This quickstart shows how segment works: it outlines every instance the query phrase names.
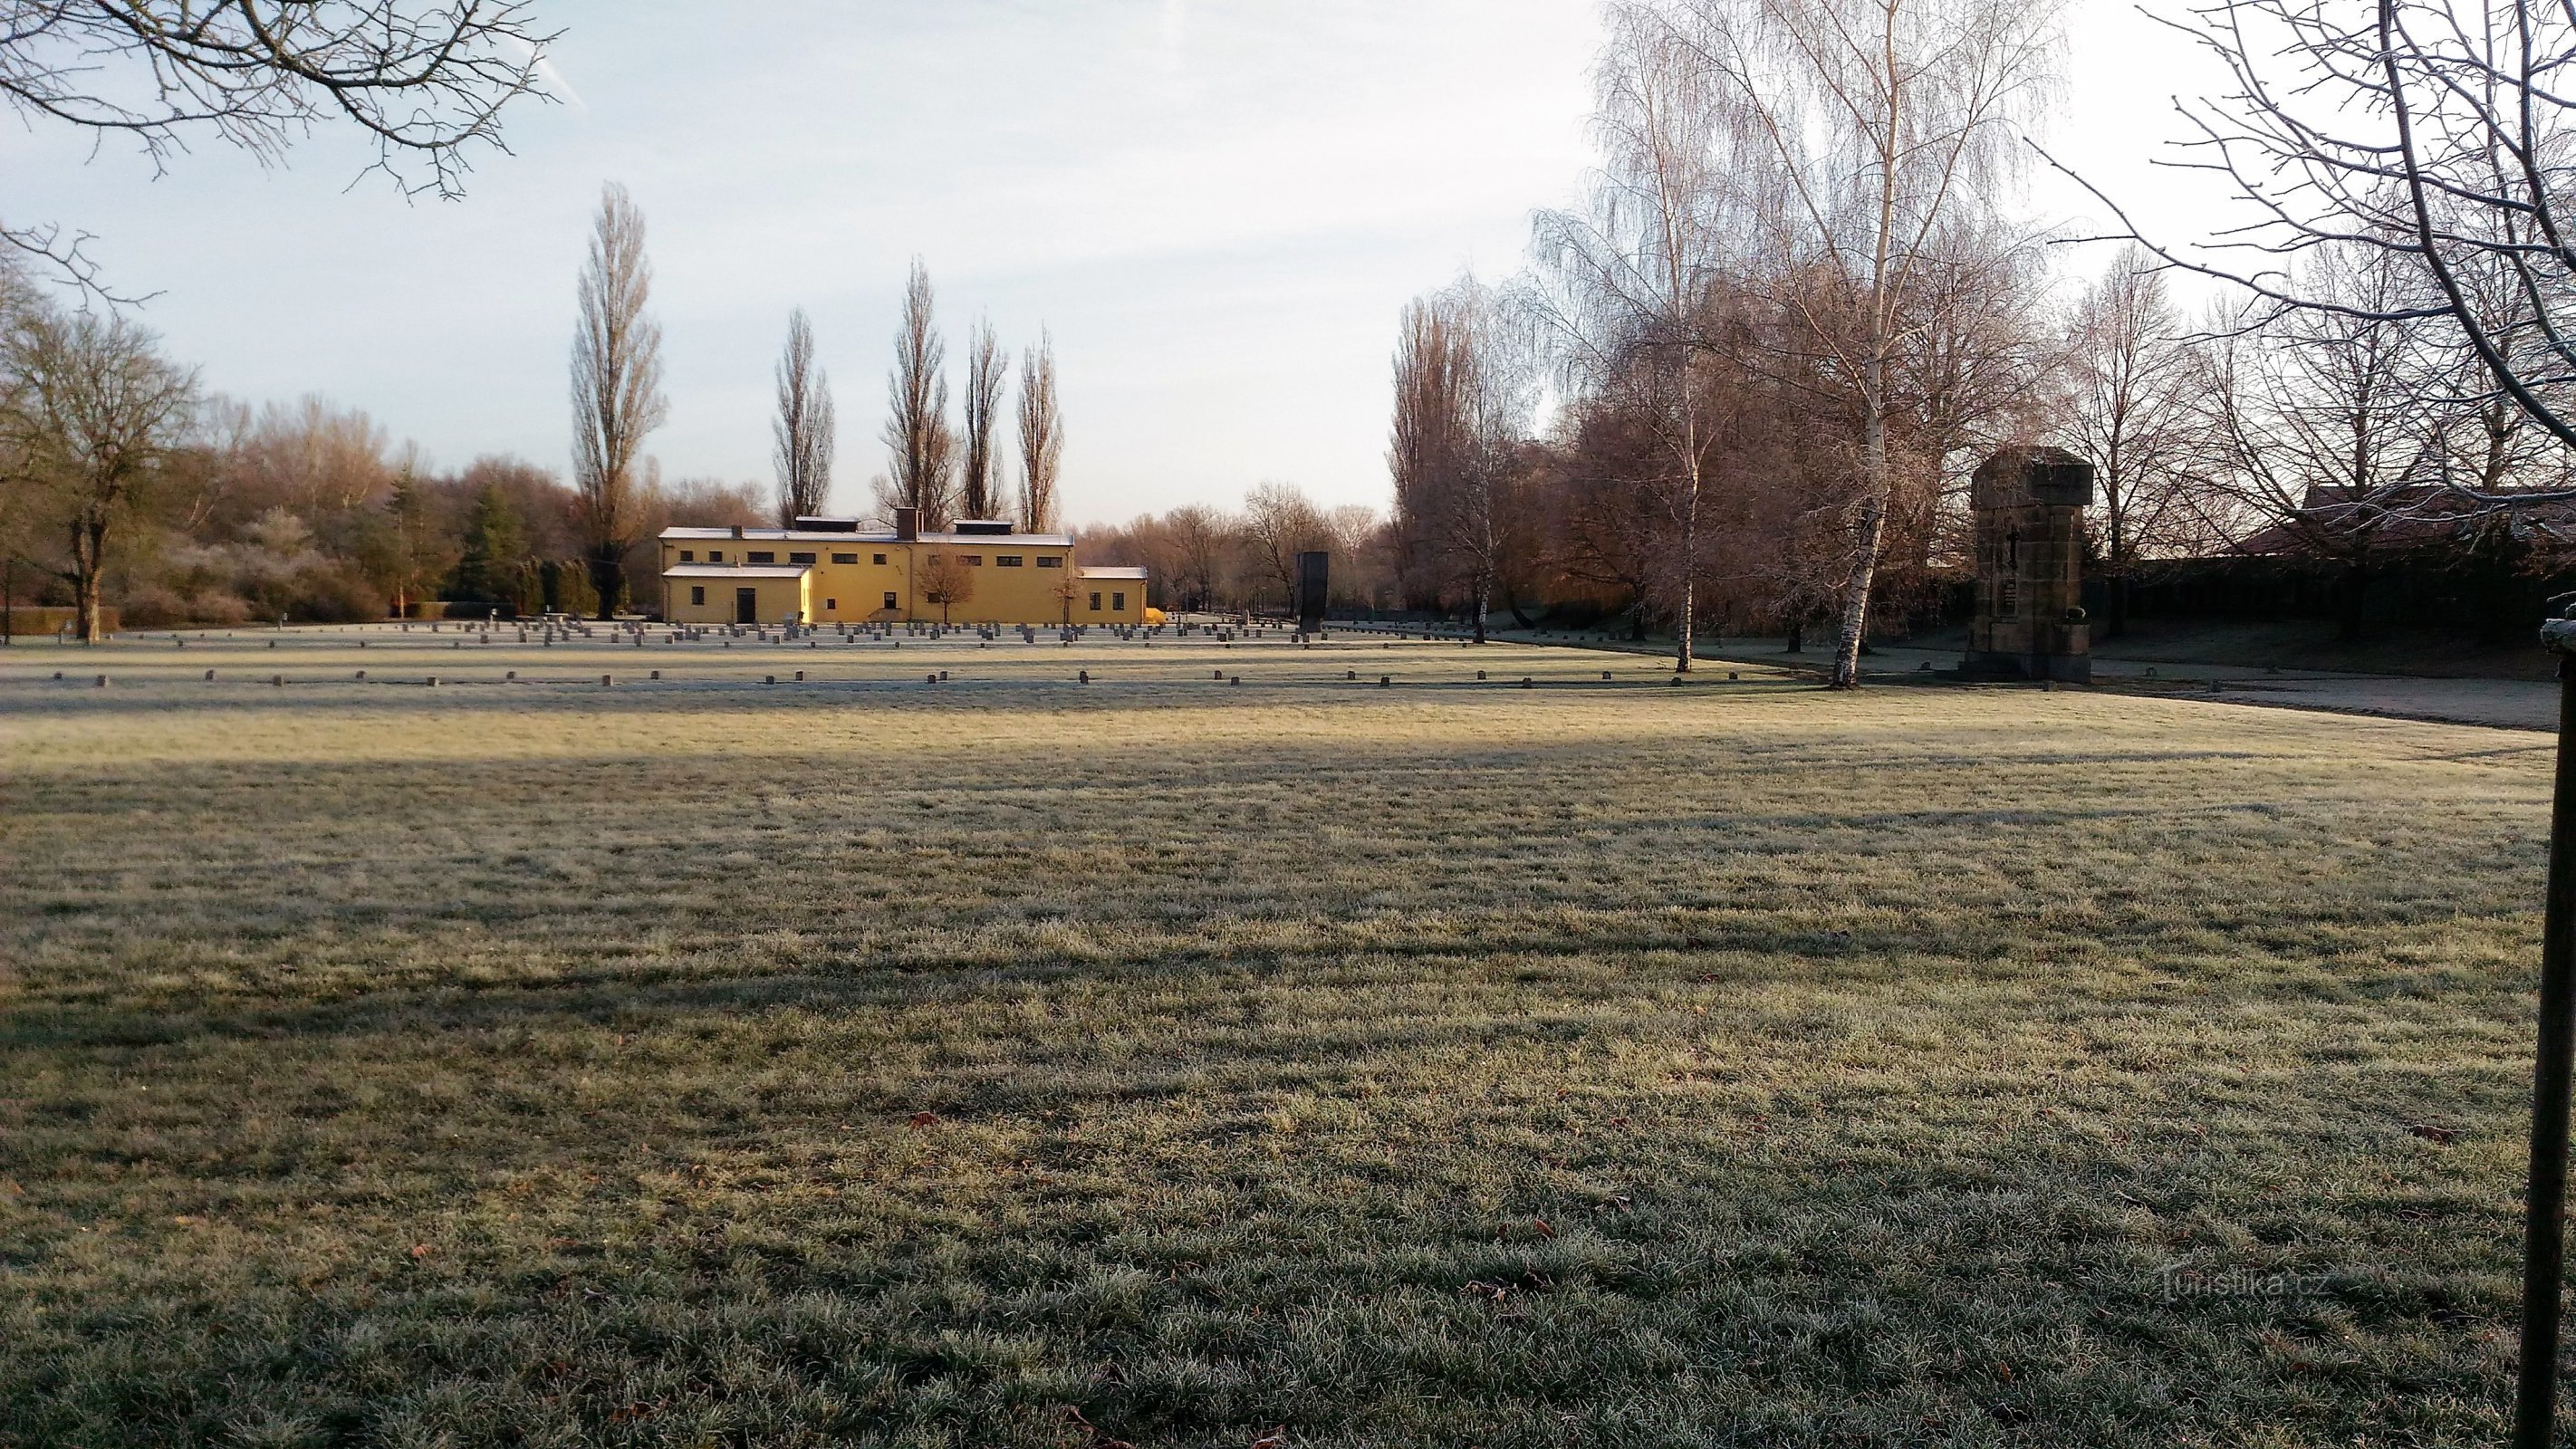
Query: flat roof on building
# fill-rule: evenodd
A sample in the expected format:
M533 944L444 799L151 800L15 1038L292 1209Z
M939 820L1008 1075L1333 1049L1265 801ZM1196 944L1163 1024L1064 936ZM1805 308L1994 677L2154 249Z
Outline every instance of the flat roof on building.
M663 571L665 577L700 578L800 578L811 570L811 565L741 565L692 563L675 565Z
M774 528L674 527L664 529L658 537L667 541L811 542L828 544L917 542L922 543L954 543L993 546L1015 543L1039 546L1072 546L1073 537L1059 534L921 533L913 540L900 540L892 531L864 532L780 529Z

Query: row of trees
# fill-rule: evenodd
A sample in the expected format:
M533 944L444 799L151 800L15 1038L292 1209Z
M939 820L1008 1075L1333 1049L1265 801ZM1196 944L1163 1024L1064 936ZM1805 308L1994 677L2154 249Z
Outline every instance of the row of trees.
M969 339L962 431L950 420L945 341L936 325L934 292L925 267L916 260L907 281L888 391L889 416L884 430L892 474L874 481L874 500L881 511L914 507L922 529L940 529L957 519L1015 518L1027 532L1052 532L1058 525L1058 482L1064 437L1051 338L1045 337L1022 354L1016 413L1019 488L1015 498L1007 485L1001 427L1009 363L989 322L978 322Z
M196 375L165 357L150 334L124 316L66 310L11 273L0 272L0 592L9 603L71 605L83 637L96 637L105 603L118 603L127 624L234 623L256 618L366 620L442 598L532 610L597 608L590 544L597 522L590 500L545 469L495 456L440 473L364 414L315 398L257 407L201 391ZM617 562L621 571L651 569L651 536L665 526L759 524L768 511L754 488L701 480L666 485L648 463L620 503L622 520L639 538Z
M1081 537L1086 562L1143 566L1150 572L1149 598L1160 608L1190 611L1287 610L1296 584L1296 554L1317 549L1332 553L1331 602L1339 609L1401 608L1389 531L1377 511L1358 505L1323 508L1290 484L1264 483L1251 490L1238 510L1195 504L1136 518L1123 526L1086 530Z
M2131 247L2063 302L2051 269L2070 252L2008 210L2023 129L2056 86L2055 10L2000 0L1619 0L1596 78L1601 169L1581 207L1539 216L1530 271L1497 287L1467 278L1410 304L1399 323L1389 461L1395 504L1386 547L1404 603L1474 617L1539 609L1625 615L1635 630L1671 629L1685 671L1698 634L1759 629L1832 637L1834 682L1851 685L1874 615L1914 613L1962 563L1965 475L1994 447L2058 441L2100 466L2093 549L2112 586L2111 632L2125 626L2126 582L2160 559L2244 550L2293 554L2342 572L2351 628L2368 579L2414 549L2482 547L2504 529L2529 553L2548 553L2563 531L2545 511L2488 507L2569 488L2565 451L2438 318L2446 294L2400 247L2300 248L2270 283L2186 316L2165 280L2170 257ZM2489 268L2487 282L2509 294L2509 269ZM2549 333L2502 330L2527 349Z
M1023 353L1016 411L1019 489L1012 498L1001 444L1002 403L1009 367L989 322L979 323L970 338L962 431L950 421L945 341L936 325L934 292L925 267L916 259L907 280L888 388L889 415L884 430L891 472L873 480L872 495L881 512L914 507L923 529L942 529L955 519L1014 516L1030 532L1051 532L1056 524L1063 435L1051 337ZM622 186L606 185L578 290L581 320L572 355L575 469L594 592L603 618L627 598L624 560L639 539L629 502L643 438L663 422L668 406L661 389L660 329L648 312L652 271L644 249L645 221ZM790 315L787 340L777 367L773 447L779 525L824 512L831 487L837 420L828 374L820 367L811 320L801 307Z
M69 309L13 267L0 266L0 602L70 604L84 638L96 638L108 601L138 626L285 616L325 620L376 618L433 599L611 614L657 566L652 539L670 525L754 526L823 512L830 487L836 417L807 315L795 311L777 373L773 492L702 479L665 486L643 443L668 415L643 216L621 186L606 187L578 284L579 324L570 366L575 441L570 483L515 459L484 458L456 473L436 473L364 415L311 396L294 406L256 408L211 394L122 309ZM926 527L1013 510L1032 532L1054 527L1063 436L1051 343L1029 348L1019 369L1017 498L1006 500L999 428L1005 368L990 326L978 327L971 359L962 449L946 418L946 390L927 274L914 267L899 339L889 440L895 481L877 480L880 504L921 506Z

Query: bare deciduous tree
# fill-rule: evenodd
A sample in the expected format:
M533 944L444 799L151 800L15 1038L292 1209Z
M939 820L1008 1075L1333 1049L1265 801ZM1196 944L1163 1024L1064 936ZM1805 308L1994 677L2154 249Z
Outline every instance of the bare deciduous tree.
M997 435L1006 365L989 321L979 323L970 338L964 412L964 452L959 494L961 516L977 519L994 519L1004 511Z
M1244 517L1245 535L1265 582L1276 582L1282 607L1295 596L1297 553L1330 546L1330 528L1324 515L1296 486L1264 481L1247 494Z
M2256 323L2284 311L2352 315L2355 303L2312 284L2386 264L2409 282L2370 320L2432 326L2473 362L2479 379L2463 392L2427 400L2455 408L2503 398L2564 446L2576 447L2576 236L2568 213L2576 101L2564 85L2569 53L2576 44L2576 8L2511 0L2463 8L2443 0L2379 0L2371 5L2329 6L2295 0L2215 0L2176 24L2228 70L2233 89L2178 105L2194 131L2181 164L2218 174L2249 213L2214 240L2179 247L2146 235L2112 199L2084 183L2120 217L2124 232L2171 265L2240 285L2262 300ZM2488 500L2501 506L2545 500L2527 488ZM2330 268L2294 264L2325 253L2337 257Z
M335 117L353 123L374 140L380 168L407 191L455 195L476 142L499 146L499 113L520 95L540 95L545 50L555 36L532 28L527 0L86 0L82 3L12 3L0 9L0 94L20 115L133 138L158 165L186 147L191 136L212 133L271 162L313 125ZM39 257L82 288L101 290L96 268L59 226L0 226L0 247Z
M792 528L798 518L819 515L827 503L836 438L834 408L827 374L817 366L811 324L803 308L791 313L788 337L775 377L778 415L774 422L774 461L778 477L780 526Z
M660 327L647 313L652 272L644 250L645 221L621 184L606 184L578 291L580 322L572 353L572 399L575 425L574 478L581 500L588 568L601 620L611 618L624 597L624 555L630 541L635 468L643 439L665 420L668 405L661 389Z
M33 501L66 536L63 576L73 589L81 638L93 644L101 638L100 589L113 532L162 467L188 421L196 398L195 377L160 357L152 337L124 319L30 307L14 312L0 338L0 464L10 468L8 492Z
M2408 279L2383 256L2325 255L2311 259L2313 271L2341 273L2302 277L2301 286L2312 296L2340 298L2343 307L2296 309L2225 330L2201 384L2216 427L2217 486L2245 513L2300 554L2328 563L2342 575L2341 630L2347 640L2361 636L2369 577L2384 561L2386 535L2437 477L2443 429L2419 407L2411 370L2416 339L2407 323L2387 318Z
M915 586L923 600L940 606L942 625L949 623L951 607L972 601L975 589L976 570L953 551L926 555L915 578Z
M1193 611L1212 610L1225 585L1230 541L1234 533L1233 522L1211 507L1193 504L1174 509L1165 517L1173 548L1173 567L1166 586L1178 609Z
M1407 305L1395 361L1396 401L1389 456L1401 532L1416 565L1443 581L1454 582L1471 615L1475 639L1483 644L1508 545L1514 536L1511 494L1529 402L1521 351L1511 343L1496 296L1469 276L1443 292Z
M2152 257L2131 247L2078 299L2068 326L2068 443L2095 465L2098 493L2093 548L2109 590L2103 636L2115 639L2126 632L2130 584L2143 558L2202 536L2193 488L2201 380L2198 361Z
M1637 0L1693 55L1720 110L1726 174L1741 228L1765 250L1767 270L1800 283L1785 299L1845 385L1857 456L1851 540L1832 685L1856 688L1872 593L1898 485L1890 437L1891 373L1916 327L1928 259L1938 255L1944 229L1983 207L2012 161L2013 130L2052 90L2059 43L2052 0Z
M955 501L954 468L955 436L947 417L948 389L944 372L945 344L935 328L935 297L925 266L916 258L907 280L902 317L896 335L896 363L889 376L889 415L883 436L890 449L892 472L879 506L917 508L919 526L928 532L944 528L951 519Z
M1023 530L1035 533L1053 533L1058 521L1058 487L1064 431L1057 393L1056 368L1051 338L1042 333L1040 344L1024 352L1017 409L1017 425L1022 483L1019 514Z
M1599 96L1594 128L1606 162L1595 181L1592 213L1541 213L1534 247L1553 284L1535 308L1571 382L1626 396L1629 412L1660 444L1659 478L1672 523L1655 570L1671 596L1678 672L1693 664L1708 394L1698 378L1707 343L1699 327L1712 292L1722 283L1724 250L1718 211L1724 180L1715 170L1721 106L1706 84L1711 76L1661 5L1639 1L1610 8L1611 42L1596 76Z

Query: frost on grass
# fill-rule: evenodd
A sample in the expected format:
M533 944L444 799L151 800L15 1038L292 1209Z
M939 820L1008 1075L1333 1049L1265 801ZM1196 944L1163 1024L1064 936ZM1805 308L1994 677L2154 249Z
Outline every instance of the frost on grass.
M1591 659L1505 650L1405 663L1410 690L1336 688L1341 668L1165 648L1153 657L1077 649L937 692L673 690L194 692L151 683L73 702L20 690L1 700L0 1443L1243 1444L1284 1423L1294 1444L2461 1443L2494 1438L2507 1392L2527 1005L2547 755L2528 736L2067 693L1573 688ZM1472 668L1563 674L1559 690L1455 688ZM1214 660L1248 677L1222 694L1180 686Z

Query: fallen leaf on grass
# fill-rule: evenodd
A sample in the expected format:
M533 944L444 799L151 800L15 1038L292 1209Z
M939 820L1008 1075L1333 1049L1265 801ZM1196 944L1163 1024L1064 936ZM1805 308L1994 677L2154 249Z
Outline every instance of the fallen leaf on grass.
M1535 1227L1544 1238L1552 1239L1557 1236L1557 1230L1543 1218L1534 1219Z
M434 1251L430 1244L420 1243L412 1246L409 1252L409 1256L414 1259L424 1259Z
M2457 1129L2429 1122L2407 1123L2407 1129L2412 1135L2445 1146L2455 1140L2459 1134Z
M1288 1441L1284 1424L1251 1442L1249 1449L1286 1449Z
M1084 1442L1087 1449L1134 1449L1133 1445L1126 1441L1111 1436L1103 1429L1087 1420L1078 1407L1067 1405L1063 1412L1069 1426L1081 1431L1086 1437Z
M917 1129L927 1128L938 1124L942 1120L933 1112L925 1110L914 1113L910 1118L910 1125Z

